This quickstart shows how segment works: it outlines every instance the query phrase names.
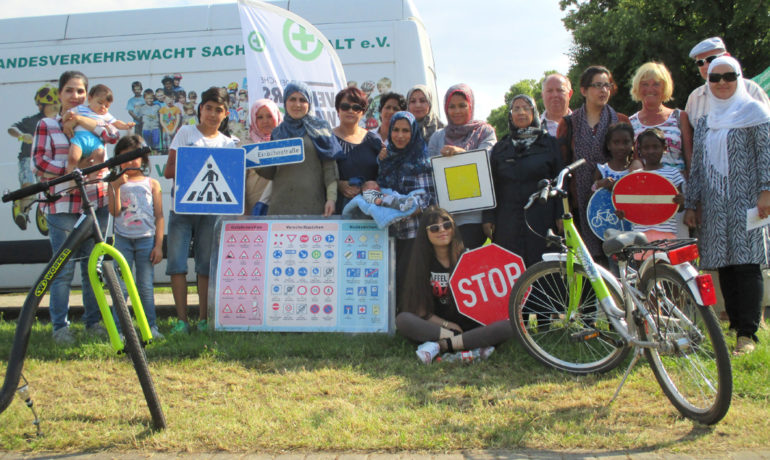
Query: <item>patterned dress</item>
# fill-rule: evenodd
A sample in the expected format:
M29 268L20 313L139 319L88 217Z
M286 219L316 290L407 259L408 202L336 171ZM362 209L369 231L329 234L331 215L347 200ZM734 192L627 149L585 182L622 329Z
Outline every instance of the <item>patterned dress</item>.
M714 269L730 265L766 263L762 228L746 231L746 210L756 207L759 191L770 191L770 122L747 128L731 129L728 134L727 143L729 170L727 177L727 190L725 194L720 194L715 184L706 178L704 158L706 139L708 133L707 116L703 116L698 121L694 136L694 149L691 174L686 193L686 209L695 209L697 203L701 202L703 219L699 242L701 268Z

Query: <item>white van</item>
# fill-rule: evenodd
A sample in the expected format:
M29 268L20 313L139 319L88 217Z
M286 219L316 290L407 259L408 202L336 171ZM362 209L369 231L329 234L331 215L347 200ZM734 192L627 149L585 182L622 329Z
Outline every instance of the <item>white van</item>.
M7 134L0 134L0 182L3 192L20 188L20 154L25 132L16 123L39 112L34 96L46 83L56 86L59 75L66 70L80 70L88 76L91 84L103 83L112 89L115 99L110 112L120 120L133 121L127 109L143 99L133 99L132 83L139 82L143 91L162 89L164 77L182 76L178 83L188 102L210 86L227 86L235 102L231 115L237 136L243 139L248 132L243 115L248 113L244 52L237 4L217 5L6 19L0 21L0 100L5 108L0 113L0 125ZM381 0L364 4L353 0L288 0L274 3L307 19L322 31L335 48L344 67L347 79L366 91L375 103L382 92L394 91L404 94L414 84L426 84L435 91L435 70L429 38L411 0ZM0 236L0 289L14 290L31 286L50 256L50 245L36 225L34 207L26 231L13 222L11 203L1 203L0 214L3 232ZM166 155L152 156L151 175L160 181L165 193L164 210L168 213L170 182L162 177ZM280 102L280 87L265 81L262 88L264 96ZM155 269L157 282L166 282L165 261ZM368 127L377 127L377 116L374 110L366 114Z

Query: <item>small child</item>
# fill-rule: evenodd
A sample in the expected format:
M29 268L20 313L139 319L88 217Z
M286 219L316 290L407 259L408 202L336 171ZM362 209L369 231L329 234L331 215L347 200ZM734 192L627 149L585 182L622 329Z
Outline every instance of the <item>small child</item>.
M597 164L594 174L594 183L591 190L595 191L601 188L612 189L617 181L634 170L641 169L642 165L640 161L633 159L633 154L634 132L630 124L621 122L611 125L606 133L603 148L603 153L608 160L607 163Z
M152 89L146 89L143 94L145 104L137 104L134 111L141 117L142 133L143 138L147 140L150 148L156 151L160 150L160 117L159 113L160 107L155 104L155 97Z
M414 207L417 203L414 197L402 195L397 193L387 195L381 192L380 188L376 181L365 181L361 186L361 195L367 203L392 208L404 212L409 210ZM351 180L351 185L354 183Z
M112 132L129 129L136 125L132 122L128 123L118 120L108 112L113 100L113 93L107 85L97 84L88 92L88 105L80 105L73 110L74 114L97 120L107 129ZM105 151L103 141L90 131L80 126L76 126L73 137L71 140L66 171L70 172L77 167L81 160L93 156L91 163L102 163L105 159Z
M153 337L157 339L164 338L157 328L153 286L154 272L153 266L161 262L163 257L162 246L164 234L164 220L160 182L144 175L143 171L149 164L148 155L120 165L127 171L109 185L108 204L110 213L114 216L115 246L124 256L130 267L136 266L136 284L145 314ZM120 139L114 148L116 156L141 148L145 143L139 135L129 135Z
M195 105L191 102L186 102L183 107L182 125L197 125L197 118L195 110Z

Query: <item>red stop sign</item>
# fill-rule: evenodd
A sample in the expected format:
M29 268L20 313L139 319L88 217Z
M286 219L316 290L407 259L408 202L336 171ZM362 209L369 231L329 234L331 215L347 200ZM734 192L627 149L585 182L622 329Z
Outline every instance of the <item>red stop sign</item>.
M491 244L462 254L458 263L450 278L450 285L458 310L464 315L486 325L509 318L508 299L513 286L516 281L526 270L522 257L495 244Z
M676 213L680 206L672 201L678 193L678 189L666 178L654 172L641 171L629 174L618 181L613 188L612 197L616 209L623 211L627 220L633 223L646 226L659 224L668 220Z

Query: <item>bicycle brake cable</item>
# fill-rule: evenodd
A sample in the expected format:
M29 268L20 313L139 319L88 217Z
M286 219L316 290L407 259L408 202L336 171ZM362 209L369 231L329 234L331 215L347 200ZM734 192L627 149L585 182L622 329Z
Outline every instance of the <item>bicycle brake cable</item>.
M36 428L36 436L41 438L42 434L40 427L41 422L34 408L34 404L29 394L29 384L22 372L21 377L24 383L20 386L16 390L21 398L27 406L32 412L34 419L32 423Z

